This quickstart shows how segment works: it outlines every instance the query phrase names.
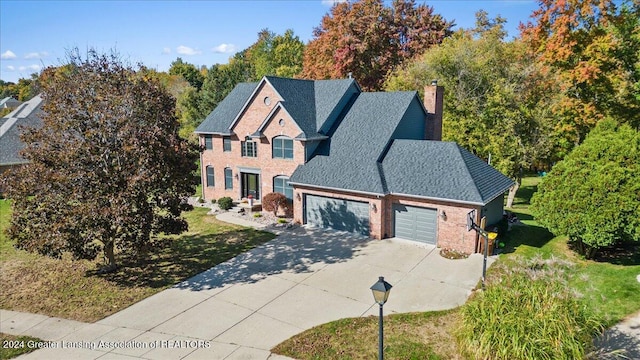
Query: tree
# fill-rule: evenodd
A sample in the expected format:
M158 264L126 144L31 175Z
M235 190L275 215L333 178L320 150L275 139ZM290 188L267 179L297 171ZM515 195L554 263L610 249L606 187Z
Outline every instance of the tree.
M160 83L142 67L137 70L122 64L117 54L103 55L91 50L83 60L77 50L69 54L69 65L46 69L42 81L44 102L41 129L26 129L21 140L27 145L22 154L29 164L11 171L5 179L7 194L13 201L13 213L8 233L16 242L17 247L55 257L69 251L77 258L95 258L101 251L109 264L108 269L115 269L117 252L138 252L155 244L154 239L159 233L177 234L187 229L187 222L179 215L190 207L185 200L195 189L197 178L194 174L198 150L180 138L174 111L175 102Z
M640 133L626 124L621 125L610 119L601 121L581 145L577 146L565 159L556 164L538 186L538 190L533 196L531 202L531 210L538 221L556 235L567 235L570 241L575 243L579 252L589 258L594 258L599 249L625 241L640 241L640 184L637 177L640 172Z
M386 7L382 0L361 0L353 2L341 2L333 6L330 13L324 16L319 27L314 30L314 38L307 46L304 56L302 77L318 79L346 77L350 72L365 90L380 90L387 74L404 62L420 54L433 45L440 43L450 33L452 23L445 20L439 15L433 14L433 8L426 5L416 5L414 0L394 0L391 7Z
M179 75L183 77L191 86L198 90L203 86L204 77L194 64L186 63L179 57L173 62L172 61L169 71L169 75Z
M540 8L532 14L533 21L521 26L521 35L535 61L539 63L541 71L552 81L552 91L555 95L552 107L556 120L554 135L566 153L583 140L586 135L602 118L613 117L629 123L640 129L640 1L622 1L619 9L613 0L539 0Z
M505 33L503 27L504 19L498 18L490 20L485 12L481 11L476 14L478 21L475 29L461 30L425 52L423 56L393 73L387 80L385 86L387 90L421 90L433 79L438 79L438 84L444 86L445 110L443 116L443 139L450 141L455 141L480 157L490 161L493 166L517 182L510 191L507 204L510 208L520 183L522 170L530 167L537 162L544 162L549 156L546 123L549 116L547 107L541 106L547 93L537 91L537 84L534 80L536 73L520 42L504 42Z

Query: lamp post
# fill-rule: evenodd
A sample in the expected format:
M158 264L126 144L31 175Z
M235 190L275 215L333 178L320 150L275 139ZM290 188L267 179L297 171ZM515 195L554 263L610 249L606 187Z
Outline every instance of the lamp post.
M390 291L392 287L388 282L384 281L384 277L380 276L378 281L374 285L370 286L375 300L379 305L379 344L378 359L383 360L383 306L388 299Z

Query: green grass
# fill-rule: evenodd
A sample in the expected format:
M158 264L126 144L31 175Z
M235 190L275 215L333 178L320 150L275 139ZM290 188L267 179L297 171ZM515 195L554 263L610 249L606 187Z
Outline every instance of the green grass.
M640 285L635 278L640 272L640 248L636 247L622 256L614 257L609 261L597 261L585 260L569 249L566 237L553 235L537 223L528 209L530 199L537 188L540 177L525 177L514 201L513 211L526 226L515 226L506 234L501 234L498 241L505 242L504 253L497 262L506 266L522 263L523 259L560 257L574 263L569 285L584 296L584 302L599 320L601 326L609 326L640 310ZM390 336L396 338L385 351L386 359L462 358L453 335L460 322L460 309L454 309L447 313L448 321L442 322L437 312L394 315L385 317L385 337ZM297 335L274 348L273 352L301 359L317 359L332 358L347 359L374 358L377 341L377 331L370 322L374 319L343 319L314 328ZM401 318L405 328L400 336L387 334L387 323L392 323ZM440 331L439 341L441 345L435 346L433 341L407 334L422 334L436 328ZM393 347L423 349L419 356L415 357L406 352L390 353ZM488 270L488 280L495 280L505 275L497 265Z
M342 319L315 327L295 336L275 347L272 351L279 354L283 354L300 360L341 359L373 359L377 357L378 318L374 316L369 317ZM457 311L441 311L436 312L401 314L386 316L384 326L385 359L421 359L429 360L458 358L455 345L449 341L451 328L449 324L456 322Z
M274 238L274 234L224 223L206 214L209 209L197 208L185 214L190 230L182 235L167 238L163 248L156 248L141 256L120 255L117 259L121 267L113 273L101 274L96 271L101 264L101 258L96 261L73 260L69 257L53 259L15 249L11 240L3 233L0 243L2 254L0 265L0 282L5 290L0 293L0 308L41 314L88 322L96 321L207 269ZM11 211L6 202L0 201L1 206L0 223L6 228Z
M14 358L20 355L28 353L38 349L38 343L43 341L42 340L35 338L27 336L16 336L3 333L0 333L0 342L2 345L0 348L0 359L9 359Z

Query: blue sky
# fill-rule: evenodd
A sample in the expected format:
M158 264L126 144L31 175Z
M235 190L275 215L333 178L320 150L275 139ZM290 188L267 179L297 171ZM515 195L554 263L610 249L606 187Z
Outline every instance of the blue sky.
M77 47L83 52L92 47L105 53L114 48L127 60L134 64L139 62L163 72L169 69L170 63L178 57L191 64L211 66L216 63L226 63L234 53L246 48L256 41L258 32L265 27L279 34L290 28L306 43L312 38L313 28L318 26L323 15L329 11L332 1L327 0L251 1L153 1L62 1L0 0L0 80L15 82L49 65L59 65L64 62L66 50ZM518 23L527 21L537 5L534 0L450 1L425 1L447 20L455 20L457 27L473 27L476 10L483 9L492 17L500 15L506 18L510 38L516 36Z

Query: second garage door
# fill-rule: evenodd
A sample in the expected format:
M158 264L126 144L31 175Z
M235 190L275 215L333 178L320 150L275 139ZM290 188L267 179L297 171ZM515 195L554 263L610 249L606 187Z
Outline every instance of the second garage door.
M396 237L405 239L418 241L435 245L437 241L436 233L437 219L437 210L433 209L407 206L400 204L393 204L394 222L394 232Z
M369 204L365 202L361 202L311 195L306 195L305 213L306 223L316 226L357 233L368 236L370 231L369 218Z

